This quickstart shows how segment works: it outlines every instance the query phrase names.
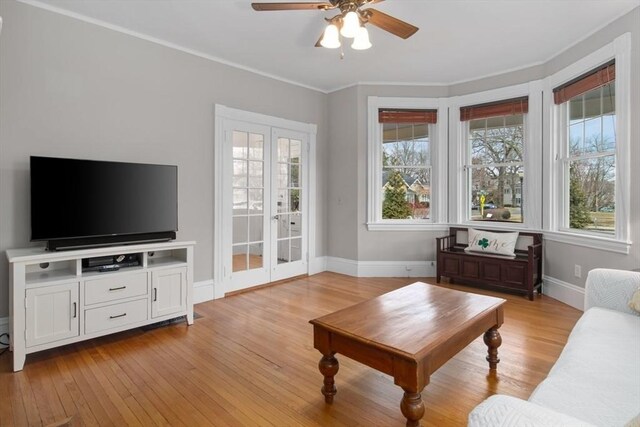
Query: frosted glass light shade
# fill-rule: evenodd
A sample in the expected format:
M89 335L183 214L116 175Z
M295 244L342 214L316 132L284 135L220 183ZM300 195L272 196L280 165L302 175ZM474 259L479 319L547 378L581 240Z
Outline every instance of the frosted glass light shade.
M360 22L359 17L357 13L353 11L346 14L343 20L342 29L341 27L340 34L344 37L349 38L353 38L356 36L357 32L360 27Z
M322 47L333 49L340 47L341 45L339 38L339 32L337 26L333 24L329 24L326 28L324 32L323 37L320 43Z
M351 47L356 50L364 50L368 49L373 46L370 42L368 32L366 28L360 27L355 37Z

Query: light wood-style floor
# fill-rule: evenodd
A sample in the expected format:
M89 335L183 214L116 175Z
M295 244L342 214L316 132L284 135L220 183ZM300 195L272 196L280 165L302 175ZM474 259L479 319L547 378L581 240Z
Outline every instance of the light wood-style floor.
M196 312L202 316L190 327L182 323L147 331L135 330L30 355L22 372L12 374L10 352L0 357L0 426L47 425L72 417L70 425L121 426L125 425L224 426L404 426L405 420L399 409L402 392L389 377L339 355L340 369L336 377L338 391L333 406L326 405L320 391L322 379L317 367L321 354L313 349L311 319L417 281L409 278L390 279L354 278L331 273L322 273L223 299L196 305ZM531 302L524 297L486 292L455 285L459 289L501 296L507 299L497 377L490 376L485 356L486 348L480 337L437 371L423 392L426 412L422 422L424 426L464 426L470 410L488 396L500 392L525 399L546 375L559 355L570 331L581 313L544 295ZM422 279L435 284L435 278Z

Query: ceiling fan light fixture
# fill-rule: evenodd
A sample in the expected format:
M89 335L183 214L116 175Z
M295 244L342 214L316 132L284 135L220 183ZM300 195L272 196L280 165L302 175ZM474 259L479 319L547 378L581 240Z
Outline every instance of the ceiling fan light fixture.
M357 32L353 42L351 48L355 50L365 50L370 48L373 46L370 42L368 32L365 27L360 27Z
M343 21L342 27L340 32L343 37L349 38L353 38L357 35L358 29L362 27L360 27L360 19L358 15L355 11L350 11L344 16Z
M341 45L339 37L339 30L335 24L329 24L325 29L322 39L320 43L323 47L331 49L339 48Z

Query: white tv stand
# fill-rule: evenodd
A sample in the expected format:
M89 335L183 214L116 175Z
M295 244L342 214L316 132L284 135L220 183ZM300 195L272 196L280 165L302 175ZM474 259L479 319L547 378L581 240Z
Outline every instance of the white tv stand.
M22 371L27 354L150 324L186 315L188 325L193 324L193 255L195 242L172 242L152 243L55 252L47 252L42 248L14 249L6 252L10 267L10 338L14 371ZM136 266L122 267L116 271L100 272L83 269L83 260L100 257L131 254L140 264Z

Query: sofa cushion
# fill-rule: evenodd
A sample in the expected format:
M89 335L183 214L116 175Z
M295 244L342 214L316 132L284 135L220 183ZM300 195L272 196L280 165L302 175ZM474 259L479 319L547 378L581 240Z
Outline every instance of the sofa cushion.
M640 411L640 330L640 317L603 308L595 307L586 311L576 324L560 357L545 380L536 388L529 400L539 405L544 406L596 425L605 426L623 426Z

